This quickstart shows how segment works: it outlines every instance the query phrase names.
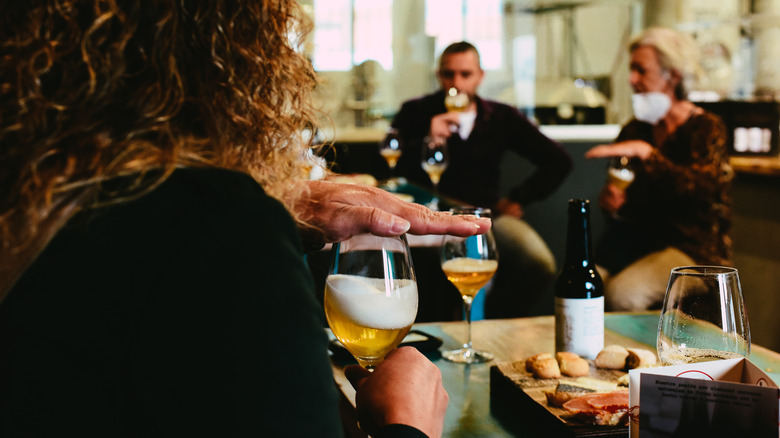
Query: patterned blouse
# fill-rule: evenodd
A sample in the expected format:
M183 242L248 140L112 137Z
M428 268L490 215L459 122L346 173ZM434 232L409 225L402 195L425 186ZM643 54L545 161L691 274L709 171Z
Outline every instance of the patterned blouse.
M691 116L659 145L655 140L652 125L636 120L629 122L620 132L617 141L632 140L644 140L656 148L647 160L633 162L636 174L635 180L627 189L626 202L619 212L622 221L614 221L607 226L605 237L597 248L596 254L603 266L615 272L648 253L670 246L678 248L700 264L730 265L732 249L730 234L731 224L731 186L733 175L728 159L725 125L719 117L711 113L706 112Z

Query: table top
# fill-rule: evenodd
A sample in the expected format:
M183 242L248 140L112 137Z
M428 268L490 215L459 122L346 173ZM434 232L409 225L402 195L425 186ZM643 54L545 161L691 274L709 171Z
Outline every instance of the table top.
M489 363L467 365L451 363L441 358L437 351L426 355L441 369L444 385L451 399L445 416L444 437L535 437L538 433L530 430L519 430L516 425L505 424L491 414L489 386L490 367L499 362L520 361L532 355L543 352L554 352L554 316L542 316L527 318L474 321L473 326L473 344L475 348L492 352L496 358ZM618 344L630 347L643 347L655 350L659 312L642 312L638 313L609 313L605 315L605 344ZM413 328L443 339L442 349L458 348L466 337L465 322L450 322L414 324ZM780 382L780 354L759 346L753 345L750 360L762 369L776 382ZM344 418L345 424L354 424L354 402L355 392L343 374L342 365L334 362L333 367L335 380L343 395ZM353 429L354 436L362 436L358 430Z

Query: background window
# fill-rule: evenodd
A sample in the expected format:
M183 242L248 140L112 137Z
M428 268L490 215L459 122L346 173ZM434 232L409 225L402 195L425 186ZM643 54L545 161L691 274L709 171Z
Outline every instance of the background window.
M426 23L425 28L428 35L436 37L435 49L437 57L446 46L454 42L465 40L475 45L480 52L482 67L487 70L496 70L501 68L503 64L502 41L503 30L502 9L502 0L426 0Z
M351 69L353 65L358 65L367 60L372 59L378 61L384 69L391 70L393 65L392 44L392 0L314 0L314 17L315 21L313 63L317 71L346 71Z

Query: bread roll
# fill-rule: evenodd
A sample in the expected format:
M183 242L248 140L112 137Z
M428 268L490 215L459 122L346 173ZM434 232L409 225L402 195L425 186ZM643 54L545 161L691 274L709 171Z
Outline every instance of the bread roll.
M547 379L557 378L561 377L560 369L556 360L550 353L541 353L526 359L526 370L532 373L536 378Z
M630 369L655 366L657 363L656 355L652 351L638 348L627 348L628 354L626 361L626 368Z
M589 363L585 359L574 353L568 352L559 352L555 354L559 365L560 371L563 375L574 377L585 376L589 374Z
M624 347L619 345L608 345L599 352L594 362L596 367L604 369L626 369L626 361L629 354L628 350Z

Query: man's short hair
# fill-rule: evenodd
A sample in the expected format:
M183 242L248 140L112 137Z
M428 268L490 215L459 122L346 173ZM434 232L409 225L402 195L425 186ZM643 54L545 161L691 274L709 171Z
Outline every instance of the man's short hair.
M439 71L442 67L443 61L447 56L458 53L462 53L466 52L473 51L476 55L479 68L481 69L480 55L476 47L472 44L468 42L464 41L453 43L446 47L440 56L439 61Z

